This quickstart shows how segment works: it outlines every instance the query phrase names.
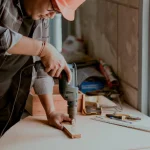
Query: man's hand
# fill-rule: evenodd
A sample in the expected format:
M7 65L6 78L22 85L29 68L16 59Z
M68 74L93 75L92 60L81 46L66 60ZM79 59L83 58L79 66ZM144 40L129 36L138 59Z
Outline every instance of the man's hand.
M62 71L62 70L66 70L65 71L67 74L68 78L68 82L72 81L71 80L71 72L67 64L67 63L64 58L51 44L48 43L47 42L43 51L40 56L41 57L41 61L42 61L46 69L45 70L50 76L55 77L59 77Z
M65 121L71 122L71 119L66 115L62 113L59 113L55 111L51 112L51 113L47 115L47 120L48 118L49 125L57 128L61 130L63 129L63 125L61 124L64 120Z

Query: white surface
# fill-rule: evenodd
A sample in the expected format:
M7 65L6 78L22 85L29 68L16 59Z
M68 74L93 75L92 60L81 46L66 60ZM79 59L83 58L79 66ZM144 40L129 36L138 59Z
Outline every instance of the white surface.
M122 150L126 150L145 147L150 147L150 133L127 128L100 122L89 119L93 116L78 116L77 121L77 129L82 135L82 139L69 139L63 132L48 126L47 123L46 118L42 117L28 117L17 124L13 127L1 138L0 143L0 150L56 150L60 150L58 149L67 150ZM124 110L131 114L142 117L143 123L150 126L150 118L134 110L128 109ZM145 149L140 149L143 150Z
M134 122L128 121L124 120L126 121L122 120L123 121L119 120L109 119L110 118L95 116L97 117L93 117L92 120L93 120L99 121L107 123L121 126L129 128L133 128L134 129L143 131L148 132L150 132L150 127L148 126L140 125L140 122L138 121Z

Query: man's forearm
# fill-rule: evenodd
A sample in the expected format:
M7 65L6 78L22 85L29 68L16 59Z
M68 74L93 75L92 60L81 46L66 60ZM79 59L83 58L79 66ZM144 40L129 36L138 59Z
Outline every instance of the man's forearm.
M47 115L51 113L53 111L55 111L55 105L54 107L53 97L52 93L48 93L50 94L40 95L39 96L40 100L44 108Z
M13 46L12 48L7 51L8 53L13 54L25 55L38 56L38 55L40 52L42 45L42 41L34 40L34 39L23 36L18 43Z

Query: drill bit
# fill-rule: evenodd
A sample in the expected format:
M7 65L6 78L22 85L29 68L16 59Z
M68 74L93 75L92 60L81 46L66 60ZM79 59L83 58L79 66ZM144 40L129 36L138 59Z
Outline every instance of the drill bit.
M72 124L71 128L72 132L74 132L75 134L76 130L76 123L75 119L72 119Z
M72 126L75 126L76 123L75 119L72 119Z
M77 107L75 106L73 107L68 107L68 110L69 116L72 120L71 123L72 127L71 128L72 132L75 132L76 125L76 121Z

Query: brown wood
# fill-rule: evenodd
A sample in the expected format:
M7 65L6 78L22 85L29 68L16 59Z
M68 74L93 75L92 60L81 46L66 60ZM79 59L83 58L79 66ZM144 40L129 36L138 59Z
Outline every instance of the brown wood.
M28 100L27 100L25 109L33 116L46 116L45 111L39 99L38 95L36 95L33 89L32 89L28 98ZM53 91L53 95L54 103L56 111L64 113L67 113L67 101L63 99L64 98L60 95L59 90L59 86L57 85L55 85ZM84 94L79 91L78 98L78 107L77 105L78 112L81 112L82 108L82 101L84 97Z
M81 138L81 134L79 132L78 134L78 130L77 132L75 128L72 128L72 125L68 124L63 124L64 127L63 130L69 137L73 139L76 138Z

